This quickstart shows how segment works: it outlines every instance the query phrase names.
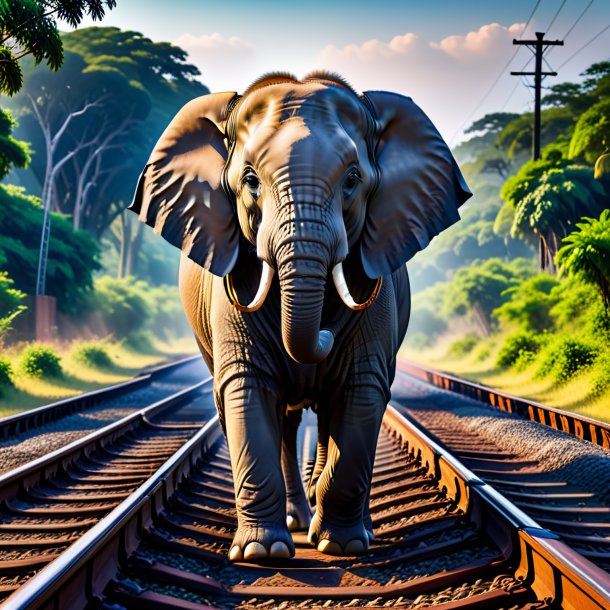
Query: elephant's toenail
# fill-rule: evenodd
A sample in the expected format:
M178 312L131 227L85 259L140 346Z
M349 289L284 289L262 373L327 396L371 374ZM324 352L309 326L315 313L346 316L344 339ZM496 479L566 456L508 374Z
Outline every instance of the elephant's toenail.
M237 544L230 549L229 556L229 560L232 561L239 561L243 559L242 550Z
M298 529L299 529L299 525L298 521L295 517L291 515L287 515L286 521L287 523L287 527L289 531L294 531Z
M280 541L275 541L271 546L269 556L275 558L284 558L288 559L292 556L288 547L284 542Z
M335 555L342 555L343 551L340 545L327 539L325 539L320 541L317 547L318 551L326 554Z
M367 549L363 541L359 539L355 539L348 542L345 548L345 554L355 554L364 552Z
M267 550L265 548L261 543L255 541L250 543L245 547L243 556L244 560L264 558L268 556Z

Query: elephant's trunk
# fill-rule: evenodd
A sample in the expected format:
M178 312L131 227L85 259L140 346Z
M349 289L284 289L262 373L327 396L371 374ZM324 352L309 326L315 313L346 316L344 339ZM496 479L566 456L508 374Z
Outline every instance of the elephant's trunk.
M320 362L326 358L333 347L334 335L330 330L320 329L327 270L326 264L309 258L293 258L288 262L278 263L281 294L282 339L287 352L296 361L303 364L312 364Z

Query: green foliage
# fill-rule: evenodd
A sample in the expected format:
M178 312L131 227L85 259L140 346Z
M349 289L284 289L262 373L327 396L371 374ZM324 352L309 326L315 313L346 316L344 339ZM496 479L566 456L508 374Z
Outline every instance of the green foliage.
M92 273L99 268L97 244L84 231L74 231L68 219L54 212L51 216L51 233L47 274L48 294L57 297L60 311L68 313L78 313L83 310L93 285ZM42 221L43 214L38 199L24 194L23 189L8 185L0 185L0 225L3 234L0 240L0 266L15 280L15 288L26 293L34 293L35 287Z
M600 397L610 390L610 354L606 353L599 358L595 364L595 372L591 384L591 388L589 394L591 398L596 399Z
M531 154L532 143L533 113L525 113L512 121L497 135L496 145L511 159ZM557 108L547 108L541 112L541 141L542 147L561 139L570 139L576 117L568 108L559 107Z
M36 343L31 343L23 351L21 355L20 367L23 373L31 377L60 377L63 375L60 358L50 346Z
M446 316L461 316L472 313L484 332L489 333L492 326L491 313L507 299L504 295L506 290L518 284L519 280L532 274L530 264L521 258L510 263L506 263L499 259L490 259L481 264L459 269L451 283L449 283L444 294L443 311Z
M497 356L496 365L500 368L507 368L514 365L520 361L524 364L531 359L532 356L538 353L543 343L539 335L529 331L523 331L508 336L504 342Z
M455 358L471 353L478 343L480 339L477 335L470 333L453 342L449 347L447 356Z
M108 347L106 343L102 341L89 341L75 344L72 349L72 354L75 360L83 365L95 368L110 368L114 365L112 359L108 351Z
M9 360L5 358L0 358L0 397L3 393L3 390L13 385L13 373L12 366Z
M570 380L583 370L591 366L598 356L599 350L594 344L587 340L569 336L565 336L549 343L542 352L540 366L537 373L539 377L551 377L559 384L565 383Z
M23 292L13 288L14 282L8 275L7 271L0 271L0 341L8 330L10 330L13 320L27 308L22 303L26 296Z
M526 331L542 332L551 328L553 323L550 312L557 300L551 291L560 284L557 279L547 274L542 274L524 280L506 291L502 296L509 297L507 301L494 310L493 316L505 324L514 324Z
M44 61L51 70L57 71L63 63L63 48L56 21L57 18L67 21L72 27L76 27L86 15L97 21L104 16L106 8L110 9L115 6L115 0L1 0L0 5L0 21L1 29L0 52L0 92L13 95L20 90L23 84L23 76L19 60L27 55L31 55L37 65Z
M11 135L15 122L10 113L0 108L0 180L6 176L13 166L20 168L26 167L30 160L28 145L24 142L18 141Z
M122 339L143 329L152 315L152 309L145 295L145 291L148 287L145 282L137 281L132 277L119 280L107 275L95 280L95 304L107 325L109 330L116 339Z
M582 159L590 163L594 163L599 156L610 147L610 99L605 99L592 106L583 113L578 120L570 143L569 156L573 159Z
M610 308L610 209L604 209L598 218L585 217L582 222L576 224L576 230L562 240L563 245L557 253L556 262L562 273L577 276L589 284L596 286L599 290L606 308Z

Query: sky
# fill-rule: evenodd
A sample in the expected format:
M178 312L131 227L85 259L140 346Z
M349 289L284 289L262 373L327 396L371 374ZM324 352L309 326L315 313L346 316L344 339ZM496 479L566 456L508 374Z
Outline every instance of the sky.
M593 62L610 60L610 0L357 0L310 0L301 3L270 0L225 0L219 3L206 0L119 0L100 25L136 30L156 41L169 41L184 48L202 73L201 80L213 91L242 91L262 73L281 70L300 77L317 68L340 72L359 92L374 89L393 91L410 96L428 114L446 140L454 145L465 137L462 130L487 112L503 111L524 112L533 108L533 93L523 80L508 73L512 71L533 70L532 54L527 48L512 45L513 38L531 39L536 31L546 32L546 39L565 39L564 46L550 49L544 56L559 76L546 78L544 85L579 80L579 74ZM87 20L81 27L94 24Z

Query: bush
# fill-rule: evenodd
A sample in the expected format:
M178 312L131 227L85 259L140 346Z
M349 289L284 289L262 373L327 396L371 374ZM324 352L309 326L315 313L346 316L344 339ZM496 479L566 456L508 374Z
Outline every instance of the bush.
M610 354L608 354L599 360L596 367L596 373L592 379L591 388L589 395L592 399L598 398L610 390Z
M106 343L102 342L91 341L77 344L73 347L72 352L74 359L78 362L89 367L100 368L109 368L113 366L113 362L108 352Z
M130 333L123 341L124 346L137 352L152 354L160 353L153 344L151 336L148 332L140 330L140 331Z
M34 343L25 348L22 353L20 366L22 371L27 375L33 377L59 377L63 374L60 362L60 358L51 347L41 344Z
M480 338L476 335L471 333L466 335L462 338L456 341L451 344L448 350L448 355L453 357L457 357L465 355L471 352L478 343Z
M7 388L12 386L12 379L13 373L11 364L8 360L4 358L0 358L0 397L2 394L3 389Z
M14 281L8 275L7 271L0 271L0 340L11 328L12 321L27 308L22 303L26 296L23 292L17 290L13 287Z
M542 361L537 376L542 377L552 376L557 383L565 383L574 377L578 373L584 369L592 365L598 356L598 349L591 343L572 337L565 337L551 343L547 346L542 355Z
M500 368L507 368L514 365L519 361L523 369L526 360L531 361L531 359L541 348L541 338L532 332L524 331L508 336L498 354L496 364Z
M118 339L123 339L143 329L150 319L152 314L152 309L146 297L146 292L149 287L145 282L137 281L131 276L120 280L107 276L103 276L95 281L95 305L100 312L110 332Z

